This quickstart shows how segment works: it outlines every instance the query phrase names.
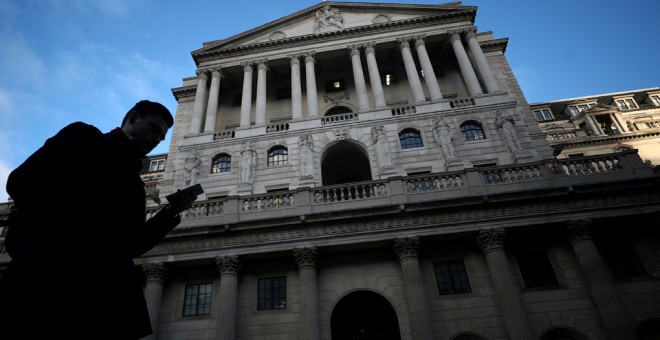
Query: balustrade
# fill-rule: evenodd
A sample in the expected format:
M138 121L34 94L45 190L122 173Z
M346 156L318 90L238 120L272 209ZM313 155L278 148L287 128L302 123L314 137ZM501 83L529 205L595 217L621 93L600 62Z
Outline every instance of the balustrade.
M402 106L404 107L400 107L392 108L391 110L392 116L397 116L416 113L417 111L415 106Z
M321 118L321 124L323 125L339 123L357 121L358 119L358 114L356 113L346 113L348 114L333 115Z

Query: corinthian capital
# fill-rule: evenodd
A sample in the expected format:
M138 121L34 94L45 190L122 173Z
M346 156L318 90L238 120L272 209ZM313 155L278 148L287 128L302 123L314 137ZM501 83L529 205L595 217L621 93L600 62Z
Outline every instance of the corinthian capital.
M356 55L359 56L360 54L360 50L359 50L361 46L357 44L353 44L355 45L350 45L347 47L349 51L351 57L356 56Z
M412 257L417 258L420 248L420 244L419 239L416 235L415 237L411 237L397 238L395 240L394 246L394 250L400 261L407 258Z
M375 47L377 43L375 42L369 42L365 43L365 54L374 53L375 53Z
M483 230L479 231L477 238L477 242L482 249L483 253L487 253L492 250L496 249L500 249L504 247L505 231L503 228L496 228L492 229Z
M450 36L451 41L453 42L457 40L461 41L461 33L463 33L459 30L452 30L447 32Z
M239 273L241 266L241 262L237 255L227 255L225 256L220 256L216 257L215 262L216 260L216 265L221 275L230 274L236 275Z
M410 47L409 43L410 37L404 37L400 38L397 38L398 45L400 50L405 49L403 48L408 48Z
M470 27L465 30L466 38L468 40L474 38L476 38L476 27Z
M315 61L315 52L306 52L305 54L304 52L305 62L308 63L314 63Z
M164 281L168 271L164 263L150 263L142 265L142 269L145 276L147 280Z
M593 219L584 219L582 220L576 220L568 221L565 232L568 240L571 245L573 245L579 242L592 239L592 233Z
M318 260L318 256L317 247L314 246L310 247L294 248L293 250L294 258L299 269L306 267L311 267L316 268Z
M206 79L208 78L208 69L199 69L195 71L198 77L198 78L207 80Z

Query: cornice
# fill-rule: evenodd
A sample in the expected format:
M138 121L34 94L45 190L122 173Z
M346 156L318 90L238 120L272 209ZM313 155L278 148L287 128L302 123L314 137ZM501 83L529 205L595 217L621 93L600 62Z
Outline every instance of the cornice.
M507 45L508 45L508 38L500 38L502 39L497 39L481 42L480 41L480 46L482 49L484 53L494 51L500 51L503 53L505 53Z
M428 231L437 234L473 231L479 231L479 226L482 222L492 226L497 220L507 220L507 226L515 226L512 222L518 218L522 219L525 225L539 217L546 219L554 214L556 219L561 218L571 220L571 212L583 214L593 210L601 210L606 207L639 207L660 202L660 192L637 192L629 195L597 196L561 200L516 202L504 206L500 204L488 206L482 206L461 210L456 209L443 211L436 208L435 213L413 216L399 216L385 215L381 218L373 218L369 220L340 222L332 225L314 224L305 224L280 228L270 228L259 231L240 233L210 233L206 228L196 236L188 234L183 238L170 236L150 251L146 256L168 255L203 250L227 250L242 247L261 247L269 245L303 241L307 243L341 237L374 234L379 239L384 238L383 233L392 233L394 239L400 232L422 234Z
M171 91L177 101L178 101L182 98L189 97L194 97L195 95L197 86L193 85L189 86L174 88Z
M391 22L346 28L342 30L297 36L273 41L266 41L253 44L224 48L219 50L207 51L196 51L192 52L192 57L198 66L201 62L225 56L237 55L287 46L295 46L320 41L331 40L353 36L377 33L378 32L415 26L434 24L438 22L450 22L465 18L473 19L476 14L476 9L467 9L459 11L431 16L413 18ZM211 49L215 46L207 46ZM226 41L222 40L219 44Z

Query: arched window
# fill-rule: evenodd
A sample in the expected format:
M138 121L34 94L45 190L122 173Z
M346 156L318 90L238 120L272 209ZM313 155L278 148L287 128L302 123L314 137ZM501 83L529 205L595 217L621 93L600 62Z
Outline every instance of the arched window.
M423 147L423 144L420 132L417 130L410 128L406 129L399 133L400 144L402 149L406 149L413 148Z
M231 170L231 156L227 154L219 154L213 158L212 167L211 173L219 173L230 172Z
M481 124L477 122L473 121L467 121L461 125L461 131L464 137L464 140L467 141L480 140L485 139L485 135L482 128Z
M273 146L268 152L268 158L267 162L268 166L275 165L283 165L287 163L288 157L288 153L287 148L286 148L282 146Z
M343 106L335 106L328 110L325 114L325 116L339 115L343 114L350 113L352 112L350 108Z

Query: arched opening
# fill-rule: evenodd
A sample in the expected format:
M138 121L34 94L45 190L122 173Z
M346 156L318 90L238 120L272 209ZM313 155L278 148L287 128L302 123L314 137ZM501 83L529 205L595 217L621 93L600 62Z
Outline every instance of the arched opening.
M641 323L637 330L638 335L640 340L645 340L660 339L660 319L648 319Z
M366 291L357 291L347 295L340 300L332 311L331 320L331 328L332 340L349 340L358 339L381 340L400 340L399 322L395 311L389 302L383 297L377 293Z
M587 338L583 335L575 330L563 327L557 327L547 331L542 335L541 340L586 340Z
M351 142L342 141L332 146L327 150L322 160L321 171L322 169L322 185L331 185L372 180L369 160L362 148Z
M325 116L338 115L347 113L351 113L353 111L349 108L344 106L335 106L328 110L325 114Z

